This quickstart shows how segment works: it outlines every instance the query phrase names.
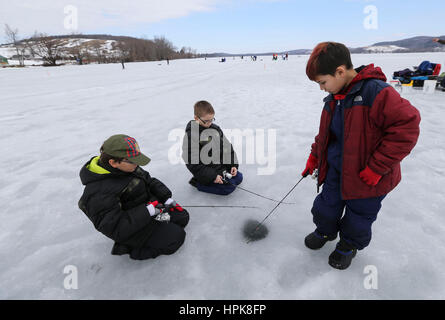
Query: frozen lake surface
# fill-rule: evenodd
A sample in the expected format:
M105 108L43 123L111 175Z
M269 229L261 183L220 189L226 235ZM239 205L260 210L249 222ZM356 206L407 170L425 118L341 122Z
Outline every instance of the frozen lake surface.
M346 271L335 270L328 265L328 257L336 242L329 242L321 251L313 252L304 246L304 237L315 229L310 211L316 193L315 181L306 178L286 200L296 204L280 206L267 222L268 237L246 245L242 235L243 223L250 219L262 220L276 204L239 190L226 197L198 193L188 183L190 174L184 165L170 163L168 153L178 142L167 138L176 128L181 132L193 117L193 104L199 100L207 100L215 106L217 123L224 129L251 129L276 130L276 169L273 174L259 175L258 169L267 165L259 163L246 164L245 154L241 159L240 171L245 175L242 187L280 200L299 179L318 128L324 93L305 76L305 66L309 56L290 56L288 61L272 61L270 57L261 57L256 61L227 58L227 63L218 63L217 59L203 59L142 63L128 63L123 71L120 64L71 66L51 68L0 69L0 109L1 143L6 149L1 168L0 203L0 299L445 299L445 196L443 190L445 183L445 91L428 95L418 91L402 95L421 111L421 136L411 155L402 162L402 182L383 202L383 206L373 227L373 239L369 247L360 252ZM127 256L110 256L113 241L98 232L76 204L83 190L78 174L83 164L98 153L100 145L109 135L123 133L137 138L143 152L152 159L146 170L169 186L175 199L182 205L241 205L262 207L258 209L195 208L189 210L191 216L185 244L173 255L145 261L133 261ZM352 55L355 66L372 63L381 67L389 78L394 71L420 64L422 60L445 64L445 53ZM64 289L64 268L68 265L76 266L78 271L78 290ZM364 267L372 265L378 269L378 290L366 290Z

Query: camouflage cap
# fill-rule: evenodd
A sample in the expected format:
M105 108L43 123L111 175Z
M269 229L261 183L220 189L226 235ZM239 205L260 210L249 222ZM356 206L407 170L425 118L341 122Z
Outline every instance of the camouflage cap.
M122 134L118 134L110 137L104 142L102 147L104 152L112 156L127 159L127 160L140 166L144 166L148 164L150 160L147 156L141 153L139 146L135 139L129 136Z

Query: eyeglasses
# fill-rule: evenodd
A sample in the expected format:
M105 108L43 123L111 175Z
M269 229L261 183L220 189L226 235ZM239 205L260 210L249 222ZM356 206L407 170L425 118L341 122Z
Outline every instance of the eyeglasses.
M133 162L129 161L126 159L122 159L121 162L132 164L135 164Z
M204 124L211 123L216 121L216 118L213 118L209 120L204 120L202 119L198 116L197 116L199 120L201 120Z

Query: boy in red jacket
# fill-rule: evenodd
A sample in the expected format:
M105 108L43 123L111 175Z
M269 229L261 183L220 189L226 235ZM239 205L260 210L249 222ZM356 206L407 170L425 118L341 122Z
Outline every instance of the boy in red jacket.
M314 250L319 249L328 241L335 240L339 231L341 239L329 257L329 264L336 269L346 269L350 264L357 251L363 249L369 245L371 238L371 225L376 220L383 198L397 186L401 179L400 162L411 152L417 141L419 134L420 115L417 109L404 99L390 86L386 82L386 78L381 69L373 64L354 69L352 64L349 50L342 43L326 42L316 46L308 62L306 71L309 79L318 83L321 89L331 94L324 99L325 104L322 112L319 131L312 146L312 150L302 175L313 174L314 169L318 169L318 186L323 185L323 190L315 199L311 210L316 230L305 238L306 247Z

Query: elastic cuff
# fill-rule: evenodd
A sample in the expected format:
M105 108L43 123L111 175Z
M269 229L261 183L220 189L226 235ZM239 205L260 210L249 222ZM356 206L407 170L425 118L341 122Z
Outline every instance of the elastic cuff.
M150 215L150 216L154 216L156 213L155 207L151 204L147 206L147 209Z
M381 176L382 176L388 173L390 171L386 172L381 172L383 171L379 170L379 167L375 166L373 162L370 161L367 165L367 166L372 172Z
M372 175L372 179L373 178L380 180L382 176L382 175L376 172L368 166L367 166L364 171L365 171L371 175Z

